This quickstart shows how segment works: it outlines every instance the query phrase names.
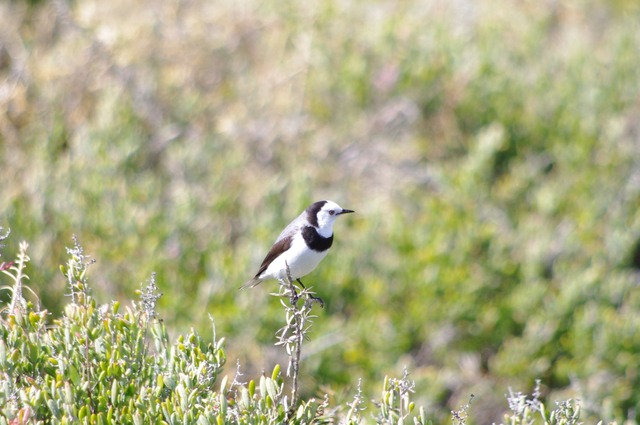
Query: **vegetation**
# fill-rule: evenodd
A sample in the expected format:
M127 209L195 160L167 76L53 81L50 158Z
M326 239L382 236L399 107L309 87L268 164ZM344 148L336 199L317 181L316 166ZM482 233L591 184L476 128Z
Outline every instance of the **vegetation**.
M223 338L217 339L214 325L212 342L206 343L194 330L171 345L164 323L157 318L156 303L160 296L153 275L139 295L141 300L121 314L119 302L98 306L92 297L87 272L91 263L76 240L74 248L67 249L70 259L61 269L68 283L70 300L61 318L47 326L48 313L22 298L28 261L26 242L21 245L17 261L3 265L3 273L10 278L11 303L0 318L0 424L56 424L79 423L93 424L152 423L175 424L261 424L360 423L366 410L374 404L376 412L370 416L377 424L428 424L424 408L414 412L416 406L410 399L416 385L405 372L401 379L384 379L381 401L370 403L364 400L359 386L352 402L332 407L327 394L323 401L298 399L297 388L301 348L312 318L309 314L316 299L306 289L296 294L291 278L281 294L291 303L282 302L288 323L279 333L278 345L286 346L290 362L287 375L292 378L292 394L288 397L278 364L269 377L262 375L258 381L241 382L240 366L231 384L224 376L218 388L217 378L226 360ZM530 399L520 393L508 395L510 414L504 416L508 423L540 423L565 425L578 423L579 408L570 401L563 402L548 415L543 404L538 400L539 390ZM459 411L452 412L454 423L466 424L468 404Z
M222 352L258 383L258 375L288 361L285 350L274 346L274 331L283 327L282 306L268 293L276 291L277 282L241 292L236 289L250 277L280 229L312 200L332 199L358 213L336 226L335 249L304 283L325 300L301 353L299 388L302 406L329 393L329 407L350 404L362 377L361 400L378 399L379 382L411 372L412 399L436 423L444 423L474 395L467 420L474 423L502 422L510 387L532 393L540 379L538 400L551 407L554 400L580 400L580 420L636 423L640 397L640 294L637 289L640 264L640 195L638 7L635 1L575 0L552 2L325 1L312 4L287 1L115 1L17 0L0 4L0 226L13 231L3 252L20 252L19 241L27 240L36 266L28 272L34 294L3 291L3 345L12 333L46 335L103 318L130 326L130 358L146 359L136 378L117 375L101 383L139 389L156 398L158 373L180 373L136 343L161 340L176 356L181 334L215 366L210 382L221 395L219 374L232 376L236 368L215 361ZM57 270L73 233L95 257L91 302L68 298L70 283ZM153 272L161 296L156 307L165 321L160 325L144 314L143 304L126 302ZM22 365L42 372L51 398L75 377L48 375L54 367L38 349ZM224 350L211 335L210 313L226 343ZM175 386L160 394L167 403L180 403ZM118 327L95 334L111 344ZM40 375L21 373L14 390ZM215 395L198 393L203 406L214 406ZM15 312L21 296L30 300L22 316Z

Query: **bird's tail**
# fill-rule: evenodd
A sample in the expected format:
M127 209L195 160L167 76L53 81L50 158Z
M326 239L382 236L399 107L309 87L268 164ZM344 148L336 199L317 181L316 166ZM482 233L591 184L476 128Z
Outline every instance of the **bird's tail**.
M262 280L257 277L252 278L239 288L242 290L247 288L251 288L256 286L262 282Z

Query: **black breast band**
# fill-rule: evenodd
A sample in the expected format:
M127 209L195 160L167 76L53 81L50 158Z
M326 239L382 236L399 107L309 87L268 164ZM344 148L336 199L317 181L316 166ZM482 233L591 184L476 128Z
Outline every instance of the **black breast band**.
M304 226L302 230L302 234L305 241L308 247L314 251L321 252L325 251L331 247L333 242L333 235L327 238L321 236L314 227L308 226Z

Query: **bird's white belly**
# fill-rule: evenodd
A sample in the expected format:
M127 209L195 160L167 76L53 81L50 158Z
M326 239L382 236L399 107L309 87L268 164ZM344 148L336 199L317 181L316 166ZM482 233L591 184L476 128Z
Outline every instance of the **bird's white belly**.
M296 235L293 240L290 248L284 253L274 260L260 277L264 279L269 277L277 279L286 279L286 265L288 264L292 279L298 279L308 274L315 269L320 262L327 254L328 250L321 252L314 251L308 248L301 235Z

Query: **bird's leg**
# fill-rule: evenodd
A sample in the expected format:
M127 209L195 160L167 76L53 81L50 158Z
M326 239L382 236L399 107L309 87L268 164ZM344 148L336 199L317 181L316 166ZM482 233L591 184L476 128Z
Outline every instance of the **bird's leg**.
M288 289L290 292L289 298L290 300L290 304L293 305L297 304L299 297L294 285L289 280L289 284Z
M302 289L306 289L306 288L299 278L295 280L298 282Z
M321 297L317 297L311 294L308 294L311 299L319 303L322 309L323 307L324 309L324 302ZM305 291L306 289L306 288L299 278L296 280Z
M290 288L290 289L292 292L290 299L291 304L293 305L297 304L297 302L299 298L298 294L296 291L294 286L292 284Z

